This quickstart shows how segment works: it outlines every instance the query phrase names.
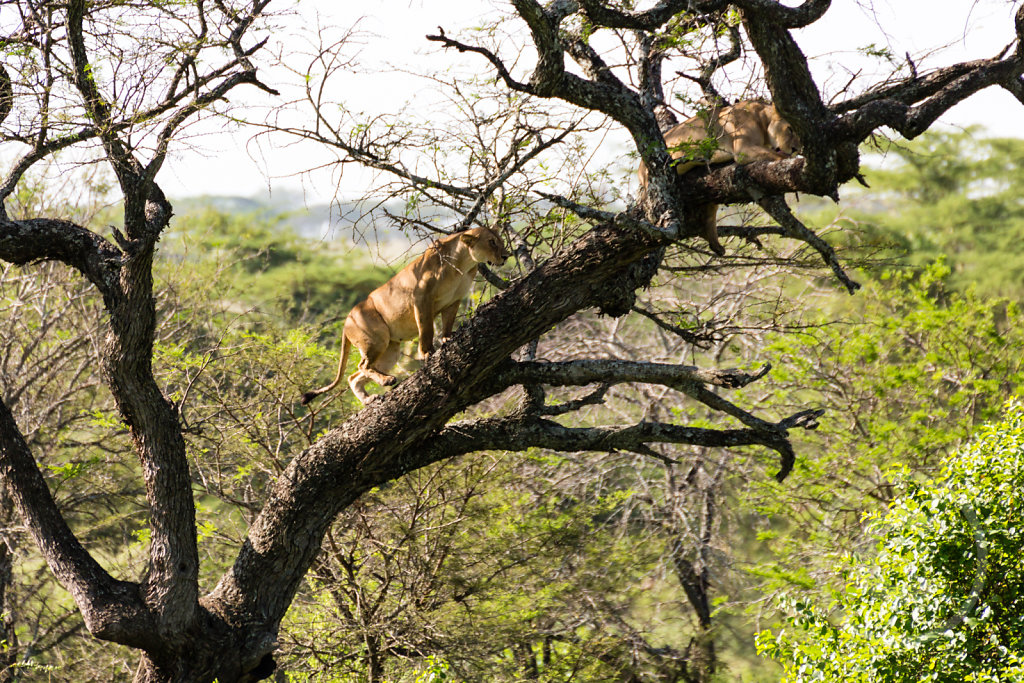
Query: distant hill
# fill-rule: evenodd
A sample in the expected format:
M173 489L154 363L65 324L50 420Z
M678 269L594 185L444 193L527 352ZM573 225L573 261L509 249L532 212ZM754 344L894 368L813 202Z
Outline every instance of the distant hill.
M282 192L269 195L249 197L206 195L174 199L175 213L182 215L207 208L224 212L260 215L287 215L287 222L298 235L313 241L328 241L345 240L364 247L391 249L398 246L404 248L416 241L416 237L404 234L387 214L401 215L406 209L401 202L395 201L382 204L367 202L350 202L307 205L301 193ZM439 226L447 227L456 220L450 212L440 210L432 217Z

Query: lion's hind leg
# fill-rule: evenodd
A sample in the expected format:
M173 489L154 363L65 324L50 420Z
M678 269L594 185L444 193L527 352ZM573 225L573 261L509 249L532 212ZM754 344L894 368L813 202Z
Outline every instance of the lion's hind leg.
M391 386L397 381L395 377L388 373L398 361L400 354L400 341L390 341L384 350L374 358L364 357L359 368L374 381L383 386Z
M365 386L368 382L373 381L382 386L392 386L396 381L396 377L387 373L397 361L400 353L400 344L396 341L391 341L386 344L378 343L371 344L365 351L357 369L348 379L349 386L360 401L365 404L373 398L367 393Z

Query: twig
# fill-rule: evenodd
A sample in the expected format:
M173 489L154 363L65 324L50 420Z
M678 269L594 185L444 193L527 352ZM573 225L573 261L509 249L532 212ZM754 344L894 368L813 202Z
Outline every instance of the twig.
M757 202L784 230L787 236L805 242L817 250L823 259L850 294L854 293L862 286L850 278L843 269L832 247L795 217L786 203L783 197L776 195L755 197Z

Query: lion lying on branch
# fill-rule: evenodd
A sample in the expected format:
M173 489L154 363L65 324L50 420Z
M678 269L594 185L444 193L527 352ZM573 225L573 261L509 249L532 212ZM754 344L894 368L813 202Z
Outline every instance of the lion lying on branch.
M735 161L739 164L785 159L800 152L801 142L788 122L779 115L774 105L752 100L744 100L712 111L708 114L695 116L666 131L664 137L676 171L680 175L698 167ZM717 254L725 254L718 240L717 227L717 204L709 204L705 207L702 235ZM642 161L638 170L642 190L646 191L648 183L648 169Z

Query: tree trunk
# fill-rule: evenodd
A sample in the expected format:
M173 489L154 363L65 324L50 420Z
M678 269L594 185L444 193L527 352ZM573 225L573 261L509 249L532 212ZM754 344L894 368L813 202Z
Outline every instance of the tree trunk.
M636 289L646 284L656 271L661 253L659 242L649 235L601 225L485 305L432 356L421 370L297 456L271 489L268 500L255 522L232 570L225 574L213 592L202 599L193 627L174 642L163 640L142 657L136 675L137 682L258 680L271 675L278 627L335 516L367 490L450 455L422 447L454 414L496 392L495 378L513 351L580 309L595 306L608 313L621 316L630 310Z

